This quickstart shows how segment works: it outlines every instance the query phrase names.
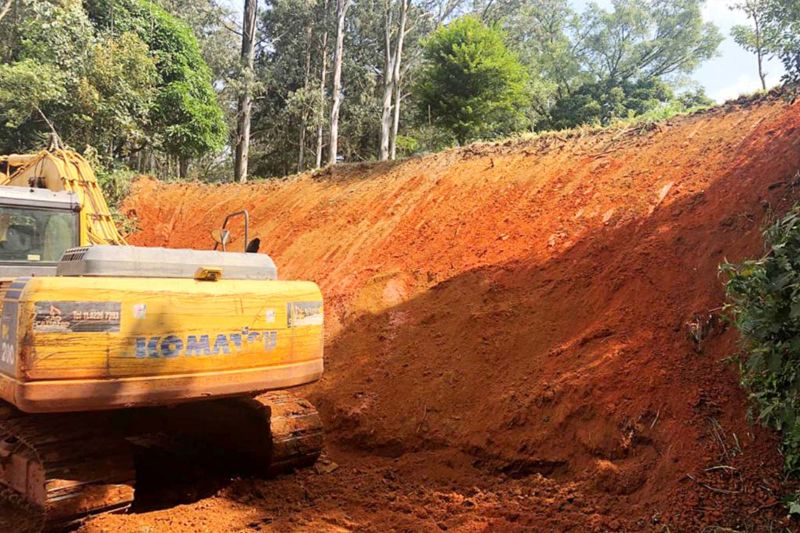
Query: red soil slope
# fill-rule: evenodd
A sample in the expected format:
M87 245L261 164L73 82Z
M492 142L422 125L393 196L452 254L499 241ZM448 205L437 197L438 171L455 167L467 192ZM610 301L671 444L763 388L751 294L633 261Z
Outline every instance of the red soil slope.
M306 391L320 408L327 424L330 455L343 466L331 474L306 473L272 482L239 482L217 497L168 513L99 519L88 528L148 524L190 529L207 527L211 508L234 530L260 508L277 528L434 529L480 530L525 528L588 529L722 526L758 530L783 521L781 460L775 435L746 423L746 399L738 386L735 366L724 360L736 351L736 334L716 319L724 295L717 264L760 253L760 229L769 213L782 210L796 200L800 160L800 106L772 97L673 120L656 126L475 146L391 164L340 166L317 174L243 186L167 185L148 180L138 182L124 209L138 218L141 230L129 240L140 245L209 248L209 232L230 211L247 208L263 247L277 261L280 277L316 280L326 295L327 328L326 377ZM314 497L292 496L299 486Z

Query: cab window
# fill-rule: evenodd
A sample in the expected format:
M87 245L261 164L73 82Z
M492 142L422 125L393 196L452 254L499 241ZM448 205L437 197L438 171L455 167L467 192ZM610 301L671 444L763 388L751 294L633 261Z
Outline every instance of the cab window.
M14 262L53 263L59 260L65 250L78 245L78 214L72 211L38 208L0 206L0 262Z

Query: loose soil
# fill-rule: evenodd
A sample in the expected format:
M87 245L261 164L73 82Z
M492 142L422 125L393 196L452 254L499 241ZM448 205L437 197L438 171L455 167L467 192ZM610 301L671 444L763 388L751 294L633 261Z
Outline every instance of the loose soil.
M719 317L724 294L718 264L762 253L760 231L766 221L800 198L800 106L776 94L653 125L571 133L462 148L393 163L336 166L317 173L245 185L166 184L144 179L137 182L123 209L141 228L128 240L136 245L211 248L210 232L229 212L247 208L252 220L251 232L277 263L281 278L316 280L326 297L326 371L322 381L299 390L318 405L327 427L326 458L317 468L272 480L234 480L212 496L172 508L91 520L84 532L296 530L317 531L661 530L686 531L719 528L758 531L799 525L786 520L780 498L795 486L784 481L776 434L748 423L746 398L729 357L737 353L737 334Z

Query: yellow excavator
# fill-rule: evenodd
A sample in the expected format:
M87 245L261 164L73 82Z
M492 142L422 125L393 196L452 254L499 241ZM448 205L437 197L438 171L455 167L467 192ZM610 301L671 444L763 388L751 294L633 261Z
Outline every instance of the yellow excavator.
M223 250L184 250L128 246L118 231L90 165L77 153L58 149L33 154L0 156L0 495L24 506L37 517L37 529L61 527L97 513L127 510L133 503L137 476L137 453L148 446L179 455L187 450L207 449L235 462L250 475L269 475L313 464L322 450L322 425L313 405L284 390L320 379L323 368L323 304L319 288L312 282L278 280L275 265L266 253L252 253L258 241L246 242L241 252L227 250L231 235L225 225L214 237Z

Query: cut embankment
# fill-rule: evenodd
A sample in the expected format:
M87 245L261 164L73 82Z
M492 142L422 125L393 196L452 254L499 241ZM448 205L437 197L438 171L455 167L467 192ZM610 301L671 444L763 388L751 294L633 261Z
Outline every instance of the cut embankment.
M800 106L772 96L650 126L474 146L394 163L338 166L318 173L247 185L164 184L139 180L123 209L137 218L140 229L129 241L150 246L209 248L211 231L230 211L249 209L253 234L278 264L280 277L318 281L326 298L326 375L308 391L323 412L331 444L387 457L458 449L483 473L521 479L536 474L576 485L596 502L601 516L623 517L630 528L644 520L694 527L715 523L732 527L759 527L780 516L781 462L775 436L747 423L745 396L738 386L736 368L725 359L736 352L736 334L719 319L723 295L718 263L760 253L760 230L767 217L796 201L800 160Z

